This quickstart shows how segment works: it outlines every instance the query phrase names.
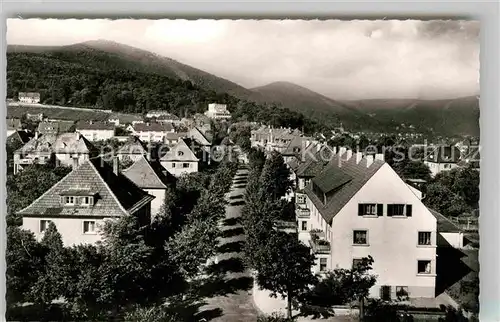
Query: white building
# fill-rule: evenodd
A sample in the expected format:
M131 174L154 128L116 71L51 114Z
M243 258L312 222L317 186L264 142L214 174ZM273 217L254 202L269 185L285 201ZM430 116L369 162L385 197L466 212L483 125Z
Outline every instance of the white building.
M35 104L40 102L40 93L32 92L19 92L18 97L19 102L24 103L26 103Z
M443 171L448 171L457 167L460 160L461 154L460 150L455 146L434 146L431 150L425 157L424 162L429 168L431 172L432 177Z
M210 118L215 119L227 119L231 118L231 114L230 113L227 109L227 105L225 104L220 104L212 103L208 105L208 111L205 112L205 115Z
M168 172L177 177L185 173L198 172L198 168L200 159L196 155L191 149L188 143L190 140L181 138L178 143L169 150L165 155L160 158L160 163Z
M167 132L175 132L173 125L169 123L163 123L165 124L155 122L151 123L135 123L128 126L127 129L133 135L139 137L140 140L144 142L164 142L164 139Z
M110 139L114 137L115 129L115 123L99 122L93 121L85 122L81 121L76 124L76 131L82 135L88 140L92 142L97 141L106 140Z
M436 273L437 219L423 204L418 193L409 187L383 159L382 155L368 156L342 149L337 154L332 150L333 158L316 162L310 159L295 167L298 180L296 198L296 211L300 240L309 245L318 258L314 271L319 272L340 268L350 269L363 257L372 256L374 261L372 274L377 275L377 284L370 289L370 297L395 299L397 292L405 292L412 298L424 297L432 299L435 295Z

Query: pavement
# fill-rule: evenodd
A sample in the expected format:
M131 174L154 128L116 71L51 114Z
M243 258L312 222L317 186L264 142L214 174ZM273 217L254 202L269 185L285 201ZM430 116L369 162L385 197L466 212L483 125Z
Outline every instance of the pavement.
M241 168L237 172L233 180L232 187L226 197L229 203L226 207L226 214L225 218L221 223L221 228L224 234L220 239L219 248L219 252L213 260L216 263L215 268L221 274L221 280L216 284L217 294L204 299L205 305L200 307L200 315L205 316L205 321L224 322L256 322L259 312L255 307L251 293L253 283L251 273L245 269L243 262L243 249L245 238L243 228L239 221L241 217L241 211L244 204L244 193L246 188L248 172L247 168Z

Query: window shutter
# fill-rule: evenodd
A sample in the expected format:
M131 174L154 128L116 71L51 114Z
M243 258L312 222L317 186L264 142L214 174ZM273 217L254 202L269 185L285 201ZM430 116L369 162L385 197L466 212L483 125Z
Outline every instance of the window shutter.
M393 216L393 205L389 204L387 206L387 216Z
M381 204L377 204L377 216L383 216L383 206L385 205Z
M412 205L406 205L406 215L407 217L411 217L412 215Z
M358 216L363 216L363 204L358 204Z

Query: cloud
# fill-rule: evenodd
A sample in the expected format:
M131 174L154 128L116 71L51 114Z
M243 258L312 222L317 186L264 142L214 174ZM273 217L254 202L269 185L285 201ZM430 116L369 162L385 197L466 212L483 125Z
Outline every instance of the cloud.
M477 94L480 88L477 82L479 66L479 22L469 21L365 20L179 20L20 20L8 19L7 43L45 45L66 44L93 39L103 38L146 49L207 71L249 87L259 86L276 81L291 81L337 99L404 97L439 98Z

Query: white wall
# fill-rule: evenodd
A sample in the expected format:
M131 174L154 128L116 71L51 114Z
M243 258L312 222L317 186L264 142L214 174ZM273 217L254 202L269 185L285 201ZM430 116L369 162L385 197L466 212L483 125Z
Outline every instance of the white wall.
M424 164L428 166L431 172L431 176L434 177L439 173L443 171L448 171L457 167L458 167L458 165L454 163L437 163L425 161L424 160Z
M165 197L165 189L145 189L146 192L151 195L156 196L154 197L156 198L151 201L151 215L154 216L157 214L163 205Z
M451 246L458 249L463 248L463 233L459 232L453 233L446 233L443 232L439 233L444 240L445 241L441 240L440 242L440 238L438 238L439 246L442 246L447 247Z
M105 219L81 218L50 218L42 217L38 218L30 217L24 217L22 227L33 232L38 241L42 239L43 235L40 231L40 220L50 220L55 224L58 231L61 235L64 246L70 246L78 244L87 243L93 244L102 239L101 236L98 232L93 234L83 234L83 220L92 220L96 222L96 230L98 231L98 227L103 224Z
M114 130L78 130L79 133L84 136L87 140L92 141L97 141L110 139L114 137Z
M371 296L378 297L380 285L390 285L395 296L395 286L408 286L411 297L434 297L435 287L436 255L436 232L437 226L436 219L392 169L389 165L385 164L377 172L344 207L333 220L333 238L331 258L332 268L351 268L353 259L365 257L370 255L374 258L373 271L377 276L377 283L370 291ZM371 218L358 216L358 203L384 203L384 216ZM386 217L387 203L412 204L412 217ZM353 233L355 229L368 230L368 240L369 246L353 246ZM432 231L432 246L418 246L418 231ZM431 260L431 274L424 276L417 274L417 261L419 260Z
M63 153L58 153L57 155L56 153L56 158L60 163L62 165L72 167L73 165L73 160L72 156L75 154ZM80 154L78 158L78 165L79 165L83 164L87 159L88 161L89 155L87 154Z
M184 161L185 162L177 161L162 161L164 160L160 161L161 164L168 172L177 177L181 176L183 173L187 173L198 172L198 162ZM188 163L190 167L186 168L183 168L183 163ZM172 165L175 164L175 167Z

